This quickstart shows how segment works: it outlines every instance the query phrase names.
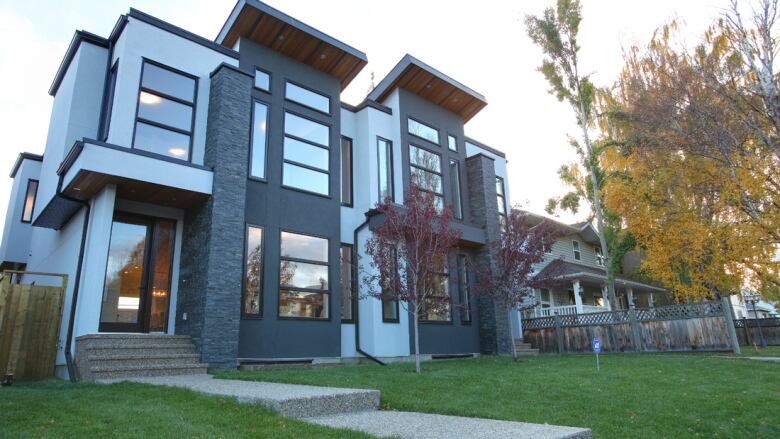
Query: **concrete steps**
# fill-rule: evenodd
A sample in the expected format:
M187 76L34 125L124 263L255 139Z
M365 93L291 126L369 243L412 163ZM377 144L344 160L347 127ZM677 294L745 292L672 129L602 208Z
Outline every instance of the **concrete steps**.
M539 354L539 349L532 348L530 343L525 343L515 339L515 348L517 352L518 356L534 356Z
M87 381L122 378L201 374L206 373L207 365L199 362L200 357L188 336L156 334L95 334L76 338L77 357L76 362L81 379Z

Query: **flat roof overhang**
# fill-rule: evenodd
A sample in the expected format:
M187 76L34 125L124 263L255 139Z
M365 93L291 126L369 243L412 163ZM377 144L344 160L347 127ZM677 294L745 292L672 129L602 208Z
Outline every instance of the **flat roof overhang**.
M215 41L224 46L232 48L240 37L245 37L256 43L265 46L337 78L340 82L342 90L351 82L367 63L367 57L364 53L270 6L255 0L239 0L221 30Z
M455 221L450 223L452 229L460 231L461 235L459 243L460 246L472 248L478 248L484 246L487 242L485 231L483 228ZM369 220L369 230L374 230L385 222L385 214L373 209L365 213ZM404 208L404 205L396 205L400 208Z
M465 123L473 117L488 104L484 96L425 63L408 54L401 59L401 60L368 96L368 99L382 103L395 88L403 88L430 101L439 106L459 115Z

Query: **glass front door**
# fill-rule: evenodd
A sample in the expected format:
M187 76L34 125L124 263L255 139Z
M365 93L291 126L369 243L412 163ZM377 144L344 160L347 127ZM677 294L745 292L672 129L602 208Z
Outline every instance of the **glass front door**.
M99 330L103 332L165 332L167 326L172 264L175 234L175 221L116 213L112 225L103 295L100 326Z

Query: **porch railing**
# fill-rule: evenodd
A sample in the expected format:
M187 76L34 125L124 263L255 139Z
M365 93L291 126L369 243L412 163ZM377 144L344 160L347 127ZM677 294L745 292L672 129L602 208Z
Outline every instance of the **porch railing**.
M549 317L556 314L561 315L571 315L604 312L609 310L605 307L590 305L582 305L582 310L578 311L576 305L563 305L565 306L560 306L545 308L537 307L523 312L523 318Z

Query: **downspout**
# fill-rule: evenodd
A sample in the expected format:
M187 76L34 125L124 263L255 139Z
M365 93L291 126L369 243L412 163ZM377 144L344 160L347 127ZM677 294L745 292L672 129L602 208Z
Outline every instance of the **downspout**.
M359 296L358 299L358 305L354 308L355 342L356 351L364 356L380 365L385 366L385 363L361 349L360 345L359 302ZM353 239L353 263L357 264L358 258L358 238L359 232L369 224L369 217L367 214L365 221L354 230ZM356 269L355 277L360 276ZM359 286L359 279L356 279L356 285Z

